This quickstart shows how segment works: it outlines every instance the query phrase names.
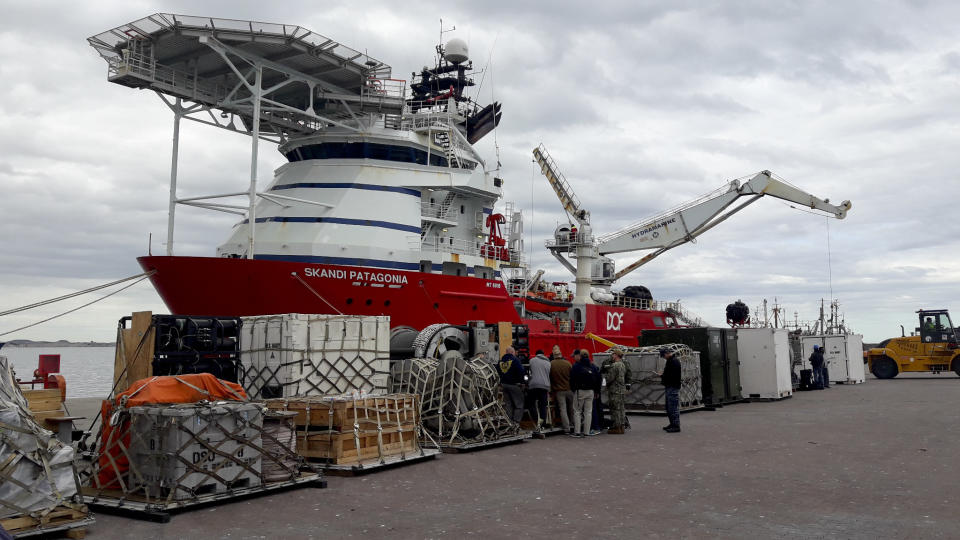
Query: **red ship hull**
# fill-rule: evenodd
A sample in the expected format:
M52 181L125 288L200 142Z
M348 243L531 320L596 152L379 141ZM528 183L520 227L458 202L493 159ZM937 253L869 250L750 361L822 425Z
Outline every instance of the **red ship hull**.
M409 326L419 330L437 322L458 325L471 321L524 323L529 325L531 353L541 348L548 353L555 343L568 356L576 347L596 351L607 348L586 337L588 332L623 345L635 345L641 330L664 327L668 314L658 311L599 305L586 305L586 319L582 332L566 331L553 320L521 319L502 282L480 278L426 273L415 271L283 261L205 257L150 256L137 258L143 270L155 272L150 278L158 293L172 313L181 315L246 316L283 313L310 313L391 316L391 326Z

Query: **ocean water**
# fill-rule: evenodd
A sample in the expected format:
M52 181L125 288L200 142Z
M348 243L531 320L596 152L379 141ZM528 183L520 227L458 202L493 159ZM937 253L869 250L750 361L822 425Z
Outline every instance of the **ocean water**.
M111 390L113 377L114 347L21 347L6 345L0 349L0 356L5 356L10 360L19 379L24 380L33 380L33 371L37 368L39 355L44 354L59 354L61 363L60 373L65 377L67 385L67 398L93 397L106 398Z

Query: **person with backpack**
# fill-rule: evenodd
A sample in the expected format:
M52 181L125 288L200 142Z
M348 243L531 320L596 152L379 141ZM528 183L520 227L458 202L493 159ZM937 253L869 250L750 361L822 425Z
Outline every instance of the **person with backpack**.
M574 437L583 437L589 434L593 415L594 390L598 373L595 367L590 362L589 354L582 350L578 361L571 370L570 383L571 389L574 393L575 402L574 413Z
M818 345L814 345L812 354L810 355L809 359L813 373L814 383L814 389L825 389L824 372L824 356L821 347Z
M526 372L516 354L514 347L507 347L506 351L497 366L502 388L504 405L508 417L518 424L522 419L524 407L524 392L522 386Z

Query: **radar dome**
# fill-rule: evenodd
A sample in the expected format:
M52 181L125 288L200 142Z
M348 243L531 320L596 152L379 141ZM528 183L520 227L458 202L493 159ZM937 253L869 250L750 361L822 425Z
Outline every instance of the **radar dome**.
M446 45L444 51L444 59L454 64L458 64L468 60L468 46L464 40L457 38L452 38Z

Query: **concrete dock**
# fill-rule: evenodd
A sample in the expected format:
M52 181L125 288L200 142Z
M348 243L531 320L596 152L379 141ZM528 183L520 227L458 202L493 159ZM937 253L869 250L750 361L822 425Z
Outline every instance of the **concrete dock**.
M604 435L579 439L560 436L466 454L440 456L434 460L354 478L330 477L328 489L306 488L173 515L171 523L157 524L97 512L89 538L437 538L441 537L614 538L956 538L960 527L960 485L956 462L960 453L960 378L953 374L904 376L882 381L869 377L866 384L795 394L794 398L768 403L745 403L682 415L682 434L663 433L664 418L631 416L632 429L622 436Z

